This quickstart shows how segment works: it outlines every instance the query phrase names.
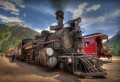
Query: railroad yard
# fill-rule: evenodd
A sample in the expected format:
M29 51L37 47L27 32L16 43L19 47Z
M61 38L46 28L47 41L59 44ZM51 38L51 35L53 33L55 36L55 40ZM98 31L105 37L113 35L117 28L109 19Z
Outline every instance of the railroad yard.
M81 77L68 73L58 70L50 70L47 68L45 68L35 65L28 64L24 62L22 62L15 60L15 61L13 64L10 60L12 59L6 57L0 58L0 82L120 82L120 58L119 56L115 56L114 55L113 60L111 64L108 59L104 58L102 59L104 63L103 68L105 68L107 71L108 75L104 77L91 77L85 76L87 77Z

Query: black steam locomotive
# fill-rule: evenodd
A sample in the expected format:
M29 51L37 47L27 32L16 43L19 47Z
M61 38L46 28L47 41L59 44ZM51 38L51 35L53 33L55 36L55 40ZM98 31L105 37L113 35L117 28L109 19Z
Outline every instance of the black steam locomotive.
M34 39L26 39L22 40L22 41L19 45L17 49L17 59L19 60L23 60L27 62L28 63L32 62L42 66L45 66L54 69L54 68L58 68L63 70L68 71L81 76L102 76L106 75L106 71L101 67L102 63L101 60L95 57L88 56L84 53L82 52L80 53L79 54L77 50L78 48L82 50L83 49L82 32L82 28L79 27L81 26L78 26L81 21L81 19L80 17L74 20L71 20L66 23L70 26L66 27L63 27L63 19L64 13L61 11L57 11L56 14L56 18L58 21L58 25L54 26L50 26L50 30L54 30L56 32L52 33L49 31L45 30L41 32L41 35L36 35Z

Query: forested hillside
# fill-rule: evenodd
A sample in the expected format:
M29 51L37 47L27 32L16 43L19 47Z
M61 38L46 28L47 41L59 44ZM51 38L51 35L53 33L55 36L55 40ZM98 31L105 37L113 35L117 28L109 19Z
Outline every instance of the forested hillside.
M16 26L14 26L10 27L4 24L0 24L0 52L6 53L4 52L6 52L10 49L16 48L14 47L17 46L19 42L23 39L30 38L35 38L33 37L39 33L27 27L18 26L20 27Z

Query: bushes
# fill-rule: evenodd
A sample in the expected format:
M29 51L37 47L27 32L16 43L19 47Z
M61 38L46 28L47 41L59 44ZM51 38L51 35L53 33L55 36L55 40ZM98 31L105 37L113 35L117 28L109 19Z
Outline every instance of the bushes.
M119 43L117 44L112 45L110 46L112 53L111 51L112 55L115 55L120 56L120 44Z

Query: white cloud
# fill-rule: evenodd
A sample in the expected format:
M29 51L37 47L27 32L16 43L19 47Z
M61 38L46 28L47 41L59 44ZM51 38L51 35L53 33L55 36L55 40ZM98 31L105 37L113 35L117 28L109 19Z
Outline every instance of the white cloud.
M42 30L41 29L35 28L34 30L40 33L41 33Z
M25 5L18 5L22 8L25 8Z
M81 27L83 28L87 28L88 30L91 25L105 22L107 20L107 16L105 14L104 16L94 17L96 18L93 17L89 18L83 17L81 23ZM96 29L98 29L97 27ZM90 29L91 29L91 28L90 27Z
M79 5L77 9L69 8L69 7L65 10L71 12L73 14L73 18L76 18L82 15L84 12L85 7L89 4L85 2L85 3Z
M46 29L42 29L36 28L34 30L40 33L42 32L40 31L46 30L52 33L56 32L53 30L51 32L49 25Z
M114 36L112 35L107 38L109 39L113 37Z
M55 16L54 10L44 6L39 5L41 6L37 7L39 6L34 7L36 6L32 6L30 5L31 8L35 9L35 10L40 12L46 15L50 15Z
M10 2L5 0L1 0L0 3L1 7L0 8L5 9L3 10L8 10L14 12L19 12L19 9L16 8L14 4Z
M73 18L76 18L80 16L84 13L84 8L89 4L85 2L85 3L79 5L78 8L73 11Z
M23 5L23 0L0 0L0 8L6 10L6 11L10 11L11 13L12 14L19 15L20 10L17 8L16 9L16 5L17 5L22 8L25 8L25 5Z
M21 8L25 8L25 6L23 0L9 0L7 1L13 2L17 5L21 7Z
M92 5L92 6L88 8L87 6L88 4L89 3L85 2L84 3L79 5L76 9L74 9L70 7L69 7L64 11L67 11L73 14L73 18L76 18L87 12L95 11L100 8L101 5L100 4L96 5Z
M1 14L0 15L0 19L4 22L22 22L22 20L17 17L8 17Z
M52 23L52 25L50 26L59 25L57 23Z
M87 12L95 11L96 10L100 8L100 5L94 5L89 8L86 8L88 4L89 3L84 3L80 5L79 5L77 9L76 9L74 9L70 7L65 10L68 11L72 13L73 14L73 18L76 18ZM100 23L100 22L104 22L106 19L106 14L105 16L101 16L94 18L95 17L85 18L87 17L82 17L82 22L81 20L80 26L85 29L92 29L89 27L93 24ZM74 11L76 10L76 12Z
M109 14L113 17L117 16L116 17L120 16L120 9L118 9L113 12Z
M89 12L92 11L95 11L100 8L101 5L97 4L99 5L94 5L86 10Z
M15 12L11 12L11 14L19 15L19 13Z
M117 26L115 27L112 26L107 24L105 26L105 23L110 21L111 22L112 22L111 18L114 19L118 18L119 15L120 17L120 10L118 9L113 11L112 11L103 15L104 16L94 17L88 18L84 17L82 18L81 27L85 29L90 29L90 30L94 28L95 29L106 31L109 31L107 30L112 31L112 29L116 29L117 31L118 27ZM99 26L95 27L90 27L93 25L96 24ZM114 22L115 22L115 21L114 20Z
M42 32L40 31L46 30L50 32L50 33L54 33L55 31L54 30L50 30L50 26L58 25L56 24L58 23L53 23L49 26L46 27L48 28L43 29L35 28L34 30L40 33Z
M55 31L54 30L50 30L50 26L49 26L44 30L48 30L50 33L54 33ZM53 24L53 26L54 26L54 25Z

